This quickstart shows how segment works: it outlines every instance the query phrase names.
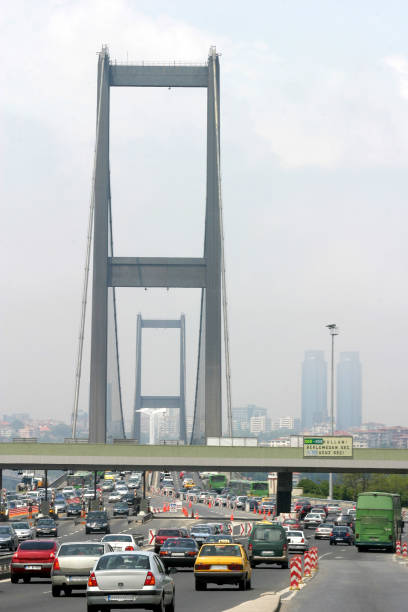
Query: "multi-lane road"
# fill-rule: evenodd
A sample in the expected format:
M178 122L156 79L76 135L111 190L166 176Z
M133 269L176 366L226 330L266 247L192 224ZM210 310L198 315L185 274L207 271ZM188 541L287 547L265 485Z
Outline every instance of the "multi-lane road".
M392 560L394 556L384 553L358 553L354 547L341 546L330 547L327 541L312 542L318 545L320 560L320 568L316 575L301 591L294 594L289 590L289 571L273 566L258 567L254 570L251 590L246 592L239 591L234 587L211 587L204 593L196 593L192 570L178 571L174 576L176 587L177 612L221 612L245 601L254 600L264 592L279 592L282 598L282 608L288 612L312 611L355 612L382 612L386 609L400 611L408 609L408 604L405 585L408 578L408 570ZM28 584L11 584L9 580L0 581L0 611L11 612L45 612L49 610L86 611L86 602L84 592L75 593L70 597L52 598L50 581L34 579ZM134 532L143 533L147 542L149 529L167 526L191 525L193 520L178 518L167 519L159 516L143 526L128 522L127 518L111 519L111 532ZM83 525L70 520L59 522L59 542L89 539L97 539L96 535L86 537ZM230 511L212 509L197 503L192 510L211 520L228 519ZM246 513L235 512L235 519L250 518ZM163 497L152 501L159 506L163 502ZM312 536L311 530L307 535Z

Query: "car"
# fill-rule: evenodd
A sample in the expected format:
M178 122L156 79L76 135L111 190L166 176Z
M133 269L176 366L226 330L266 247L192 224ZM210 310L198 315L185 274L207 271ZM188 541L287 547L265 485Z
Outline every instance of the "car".
M200 546L205 542L208 536L215 535L220 532L214 528L216 527L209 524L201 524L195 525L190 529L190 535L197 543Z
M271 523L267 521L255 524L248 541L248 550L250 562L253 568L262 563L273 564L277 564L286 569L288 568L289 561L288 554L288 545L286 533L282 526L276 523Z
M115 481L115 476L113 472L105 472L104 476L104 480Z
M33 539L35 536L35 528L31 527L28 521L24 520L14 521L11 524L17 535L19 542L29 539Z
M94 488L86 488L84 492L83 493L83 497L86 499L95 499L95 492Z
M62 495L63 495L67 498L69 498L75 496L76 492L75 488L72 486L67 486L62 489Z
M237 584L240 590L251 589L252 569L246 552L243 546L239 544L230 544L213 543L209 544L205 544L201 547L194 566L195 588L198 592L206 589L208 584Z
M282 526L286 527L287 526L291 527L289 528L292 529L297 530L302 529L302 525L300 521L301 520L289 518L283 521Z
M197 543L191 538L170 538L165 541L160 550L160 557L166 568L167 567L193 567L199 550Z
M138 550L139 548L134 538L131 534L108 534L103 537L101 541L104 543L109 543L109 544L114 552L120 552Z
M88 612L104 609L108 605L114 607L138 608L143 607L158 612L175 612L175 586L173 578L168 574L160 558L154 553L150 551L121 552L115 552L106 554L100 557L90 575L86 592Z
M335 526L332 531L330 537L330 545L335 545L339 543L346 543L350 545L354 544L354 534L350 527L344 526Z
M309 550L309 544L308 540L303 531L299 530L289 530L286 534L287 539L288 543L288 548L289 552L299 552L304 553Z
M236 501L236 508L239 509L245 510L245 506L248 498L246 497L248 496L237 496Z
M317 527L319 525L323 522L324 522L324 512L323 514L317 513L308 513L303 520L305 529L313 527Z
M337 514L341 513L341 508L339 504L335 504L331 503L327 505L327 509L329 514Z
M88 534L92 532L99 532L101 531L109 535L110 531L108 516L106 511L90 511L87 516L85 526L85 533Z
M85 589L89 578L90 572L101 555L112 551L111 546L107 543L97 542L91 541L87 542L82 541L80 542L70 542L62 543L55 557L51 571L52 597L59 597L63 590L66 597L71 595L73 589Z
M207 543L214 543L212 542L221 543L231 543L234 541L232 536L227 534L220 534L216 535L211 535L207 537L206 542Z
M77 502L72 502L67 504L67 507L66 512L67 516L78 516L81 514L82 508L81 503Z
M120 501L115 504L113 508L113 516L117 516L124 515L129 516L129 507L127 503L122 501Z
M328 512L327 506L322 504L320 505L316 505L312 507L311 511L312 513L316 513L321 512L319 513L324 513L325 516L327 516Z
M18 536L12 525L5 525L0 524L0 550L5 549L10 551L14 551L17 549L19 542Z
M49 578L50 577L55 555L59 546L57 540L26 540L20 544L12 558L10 565L10 578L12 583L17 583L21 578L25 583L30 582L31 577Z
M157 554L161 547L168 538L175 538L183 537L183 534L180 529L164 528L160 528L157 532L155 536L154 545L154 549Z
M126 503L129 506L133 506L134 503L136 499L136 497L133 492L128 492L122 496L121 501L122 502Z
M58 513L62 513L66 511L66 500L64 496L60 495L55 498L54 503L54 512L58 514Z
M101 486L101 490L105 492L112 492L114 489L114 485L113 481L111 481L107 480L109 481L104 481Z
M112 491L109 496L108 498L108 502L112 503L113 502L117 502L121 500L122 496L119 491Z
M140 488L140 479L130 479L127 484L129 490L130 489L136 489Z
M330 522L322 522L321 524L317 526L315 530L314 539L330 539L330 536L334 526L335 526L334 523Z
M307 514L311 512L312 506L310 503L311 502L307 502L302 505L299 511L299 517L302 521L306 516Z
M351 527L353 523L354 519L353 515L347 514L340 514L335 520L335 525L340 526L347 526Z
M54 519L47 517L37 518L36 527L36 535L38 538L44 536L51 536L58 537L58 530L57 525Z

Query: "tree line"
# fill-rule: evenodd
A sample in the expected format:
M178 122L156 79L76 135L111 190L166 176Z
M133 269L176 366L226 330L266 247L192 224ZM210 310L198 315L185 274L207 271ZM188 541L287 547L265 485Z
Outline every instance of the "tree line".
M335 482L333 486L333 495L334 499L349 500L357 500L358 493L366 491L373 491L394 493L398 493L401 497L401 504L408 507L408 475L399 474L361 473L351 473L349 474L337 474ZM303 495L324 498L328 496L329 489L329 485L328 481L314 481L308 478L304 478L299 481L298 486L303 489Z

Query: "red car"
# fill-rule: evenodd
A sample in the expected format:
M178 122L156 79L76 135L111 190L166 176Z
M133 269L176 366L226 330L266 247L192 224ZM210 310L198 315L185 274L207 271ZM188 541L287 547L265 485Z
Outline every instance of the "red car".
M31 577L50 578L51 571L56 553L59 547L57 540L27 540L19 544L17 551L13 555L10 566L11 580L12 583L17 583L21 577L25 583L30 582Z
M289 526L291 530L299 530L303 529L303 528L300 521L296 519L286 519L282 524L283 528L285 526Z
M179 529L173 529L169 528L169 529L164 528L158 530L155 538L154 549L157 554L165 541L169 538L177 538L184 537L183 532Z

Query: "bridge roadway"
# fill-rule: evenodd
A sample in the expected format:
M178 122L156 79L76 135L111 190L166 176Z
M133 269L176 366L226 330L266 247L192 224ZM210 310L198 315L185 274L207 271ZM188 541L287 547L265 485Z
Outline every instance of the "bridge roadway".
M354 449L354 458L303 458L303 448L289 448L221 446L201 446L145 445L117 443L113 444L33 443L8 443L0 443L0 469L73 469L106 470L112 469L157 470L173 471L182 469L194 472L204 470L233 471L322 472L363 472L408 473L408 449Z
M384 553L358 553L354 547L330 547L327 541L312 541L319 548L320 568L317 574L303 590L293 595L289 590L289 571L273 566L258 567L254 570L252 591L242 592L233 587L213 587L202 593L196 593L191 570L179 571L175 575L177 601L176 608L178 612L221 612L245 601L254 600L265 592L281 592L282 610L286 612L301 612L308 610L315 612L345 612L381 612L385 610L407 610L406 581L408 577L408 568L403 568L397 563L393 562L392 555ZM0 609L9 612L42 612L53 611L85 612L85 594L80 591L69 597L52 598L50 581L38 579L28 584L19 583L15 585L8 580L0 581ZM125 519L116 519L111 522L111 532L142 532L147 536L149 529L172 525L191 525L193 521L185 519L166 519L161 517L141 526L134 527ZM95 535L86 537L83 525L74 526L74 520L59 522L59 542L99 538ZM192 510L214 521L229 516L229 511L208 508L202 504L194 504ZM235 519L252 517L242 512L234 512ZM153 506L163 504L164 498L153 498Z

